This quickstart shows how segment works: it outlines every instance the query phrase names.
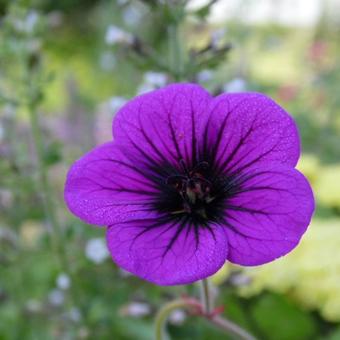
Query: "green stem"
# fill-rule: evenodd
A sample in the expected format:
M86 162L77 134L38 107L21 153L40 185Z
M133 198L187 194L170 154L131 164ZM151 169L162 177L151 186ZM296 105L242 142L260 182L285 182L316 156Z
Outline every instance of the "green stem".
M175 80L176 81L180 81L182 79L183 75L183 68L182 63L183 65L182 56L182 51L180 39L179 28L179 24L180 23L176 22L175 23L169 26L168 29L169 43L169 47L170 63L173 76Z
M225 332L229 334L233 334L237 339L244 340L255 340L257 339L245 330L236 324L227 319L223 318L219 316L212 317L214 318L209 319L211 323Z
M225 319L218 315L213 315L213 299L209 288L209 284L208 279L203 279L201 282L201 296L203 311L203 313L207 320L219 328L227 333L235 335L238 339L247 340L255 340L255 338L241 327L234 323L229 320Z
M211 313L213 307L213 303L212 298L210 292L208 279L204 279L200 281L201 285L201 297L203 308L204 313L208 315Z
M179 299L173 301L166 304L161 308L156 316L155 323L155 339L158 340L162 340L166 338L166 336L165 327L168 316L175 310L181 308L192 308L193 306L187 301L183 299Z
M156 316L155 323L155 340L161 340L168 339L166 334L165 327L167 319L172 312L177 309L182 308L188 309L190 311L194 311L198 315L204 318L213 325L225 332L225 333L234 335L237 339L244 340L255 340L257 339L239 326L229 320L223 318L218 315L208 314L205 313L203 307L200 302L196 300L191 298L185 299L178 299L168 303L163 306L160 310Z

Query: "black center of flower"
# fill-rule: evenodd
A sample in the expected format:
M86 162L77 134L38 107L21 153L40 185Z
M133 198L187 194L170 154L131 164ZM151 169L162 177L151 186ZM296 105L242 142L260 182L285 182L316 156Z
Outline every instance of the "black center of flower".
M204 177L204 173L209 166L209 164L205 162L201 162L192 170L184 175L172 175L167 178L166 183L171 186L175 189L182 200L182 206L180 210L171 212L174 214L183 213L188 213L190 214L195 213L200 215L204 218L207 218L206 205L213 201L215 199L211 195L211 191L212 183Z
M204 161L198 162L195 166L190 169L187 168L183 161L181 161L181 171L168 176L162 188L162 193L159 201L157 205L157 209L164 212L167 212L175 218L178 217L189 216L193 222L202 223L210 221L218 220L222 206L222 202L225 197L222 180L214 177L212 169L209 163Z

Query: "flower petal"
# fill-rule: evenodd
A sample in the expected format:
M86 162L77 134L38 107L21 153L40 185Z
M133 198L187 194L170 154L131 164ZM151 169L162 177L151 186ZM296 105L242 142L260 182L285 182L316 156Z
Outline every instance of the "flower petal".
M140 216L150 209L150 205L158 194L158 190L155 186L154 181L158 174L140 164L131 161L119 147L110 142L97 147L85 155L73 164L68 173L64 193L66 203L71 211L85 222L100 225L108 225L128 219L134 216Z
M295 169L280 165L271 167L264 167L242 174L239 178L239 187L233 190L232 198L227 199L224 220L229 246L228 261L242 265L259 265L273 260L291 251L297 244L309 225L314 209L314 198L309 184L303 175Z
M197 142L197 136L201 135L199 120L202 116L207 108L211 98L210 94L201 87L193 84L175 84L140 96L134 99L124 106L117 114L114 120L113 129L114 140L118 143L129 147L129 152L134 150L134 153L143 156L146 160L151 159L163 164L177 164L180 159L184 160L189 167L191 160L196 158Z
M275 162L295 166L299 157L300 151L300 144L296 125L292 118L279 106L271 99L261 94L255 93L242 93L238 94L224 94L217 97L210 103L209 114L205 115L205 120L202 124L207 127L201 142L201 149L204 154L210 154L220 171L226 173L231 174L236 173L249 168L260 163L269 164Z
M161 285L173 285L190 283L212 275L224 264L227 254L227 245L225 233L223 227L215 225L204 227L194 227L185 219L180 220L155 214L147 218L128 221L110 226L107 232L107 241L113 260L124 269L148 281Z

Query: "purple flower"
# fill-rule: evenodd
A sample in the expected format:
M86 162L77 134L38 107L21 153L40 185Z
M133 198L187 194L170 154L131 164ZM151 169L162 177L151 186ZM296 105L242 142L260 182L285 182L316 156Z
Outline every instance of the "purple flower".
M113 260L124 269L142 278L160 285L172 285L189 283L212 275L228 260L233 263L248 266L264 264L288 253L298 244L310 221L314 208L313 194L307 180L295 168L300 152L298 130L291 117L280 107L266 96L256 93L223 94L214 98L200 86L191 84L175 84L134 98L118 112L113 124L114 141L97 147L78 160L69 171L65 187L65 199L70 210L84 221L93 224L107 226L107 243Z

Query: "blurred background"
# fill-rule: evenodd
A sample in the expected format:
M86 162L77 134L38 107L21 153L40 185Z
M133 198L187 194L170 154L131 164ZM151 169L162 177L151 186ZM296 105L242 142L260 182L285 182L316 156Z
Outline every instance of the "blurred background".
M303 153L299 167L312 183L317 202L317 209L311 226L299 246L291 254L273 263L255 268L241 268L227 264L213 279L217 305L225 305L225 315L262 339L285 340L324 339L333 340L340 339L340 35L340 0L191 0L115 0L32 0L12 1L0 0L0 339L152 339L154 313L165 302L185 294L198 295L196 285L173 287L158 287L143 281L118 268L109 258L105 243L105 230L85 225L68 212L63 201L63 187L66 171L72 162L94 146L111 139L111 121L117 109L134 96L176 81L198 82L215 94L223 92L261 91L272 97L295 117L300 129ZM173 339L228 339L224 335L202 320L178 310L170 315L169 332Z

